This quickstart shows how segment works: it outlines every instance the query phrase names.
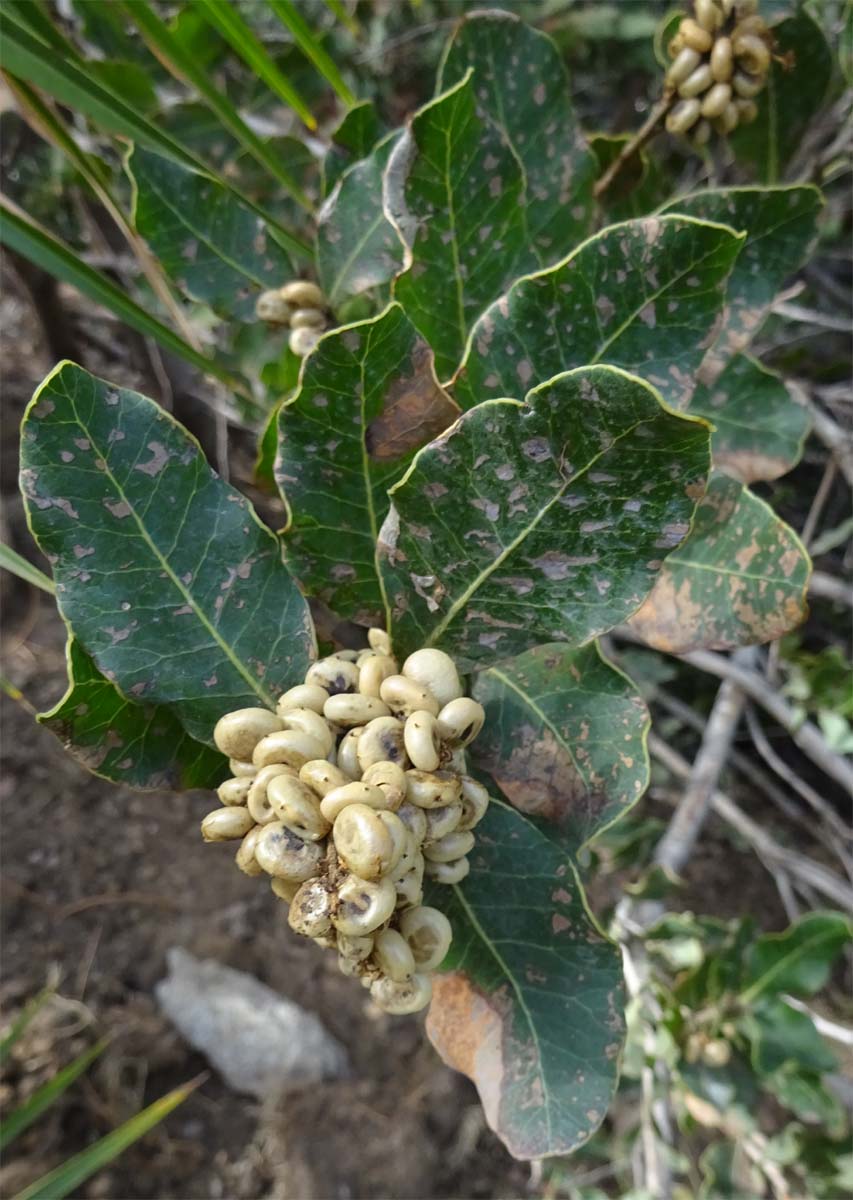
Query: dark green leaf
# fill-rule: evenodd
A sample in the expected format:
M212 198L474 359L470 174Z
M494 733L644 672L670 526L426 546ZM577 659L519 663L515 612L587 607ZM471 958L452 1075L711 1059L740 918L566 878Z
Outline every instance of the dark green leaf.
M217 717L242 705L274 705L274 695L303 676L315 645L306 603L282 563L280 544L260 523L245 498L212 473L198 446L169 415L147 398L96 379L74 364L62 363L46 379L27 410L22 433L22 488L33 534L53 566L59 606L74 633L102 672L136 703L168 704L191 735L208 743Z
M618 950L598 933L588 915L581 887L563 854L522 815L495 800L479 828L477 848L471 853L471 872L461 886L431 888L430 902L439 905L453 922L454 938L446 965L450 973L437 976L426 1030L445 1062L471 1076L478 1088L487 1120L517 1158L527 1159L567 1153L585 1141L602 1121L613 1095L623 1034L623 991Z
M553 41L509 11L470 12L457 26L448 45L437 77L440 92L458 83L472 67L477 117L495 127L512 151L522 169L523 189L518 233L532 251L536 265L543 267L563 257L588 234L592 221L593 205L592 187L596 174L596 161L582 135L572 107L570 81L563 60ZM489 255L496 250L491 234L487 241Z
M817 220L824 202L820 191L810 184L775 188L737 188L703 191L670 202L663 211L681 213L700 219L722 222L747 235L729 278L722 327L703 367L703 375L712 377L733 355L747 346L757 332L782 285L805 261L817 236Z
M624 814L642 794L648 782L648 761L645 743L650 718L642 698L627 678L603 658L596 642L577 651L558 645L541 646L473 676L472 694L486 709L486 724L468 752L475 765L488 772L515 807L545 822L544 830L572 853Z
M323 160L324 193L329 193L347 166L367 157L382 136L383 128L372 101L361 101L349 108L332 134L332 141Z
M139 705L128 700L98 669L92 659L71 635L67 647L68 689L57 705L36 718L60 739L67 751L94 774L132 787L156 790L169 789L214 788L226 773L226 762L220 754L190 737L172 712L162 705Z
M523 221L524 184L519 160L496 128L476 115L476 82L470 74L414 115L396 145L385 174L385 206L406 246L405 271L396 279L394 294L434 350L440 378L447 378L460 363L468 334L477 317L521 272L537 265Z
M731 143L737 157L756 174L761 183L774 183L783 177L784 169L797 152L809 123L822 106L833 71L832 53L820 28L803 9L774 27L774 54L766 90L758 97L759 115L753 124L741 127L731 136Z
M119 319L205 372L225 382L236 391L245 392L245 385L218 363L205 357L129 297L126 292L106 276L87 265L77 253L3 204L0 208L0 241L57 278L73 285L87 297L116 315Z
M715 427L712 437L712 453L715 464L743 483L772 480L786 473L799 461L810 425L808 410L794 399L780 376L747 355L737 354L712 384L699 384L690 401L689 411L710 420Z
M842 1138L846 1130L845 1110L837 1098L822 1083L818 1073L799 1070L794 1065L790 1065L762 1079L763 1086L774 1095L778 1101L805 1122L822 1126L830 1137Z
M335 309L345 299L390 281L403 265L403 249L398 236L383 210L382 195L383 172L399 136L392 133L370 155L343 173L319 213L316 240L316 258L319 278L331 306Z
M436 382L431 351L398 305L393 304L378 317L328 333L304 363L299 391L281 408L276 475L290 513L286 544L288 561L304 588L339 613L369 624L379 620L385 605L375 561L376 536L388 510L387 488L401 475L416 449L451 424L458 412Z
M739 1023L751 1041L751 1059L754 1070L761 1075L772 1074L788 1063L796 1063L808 1070L820 1072L833 1070L837 1065L836 1059L817 1031L811 1018L806 1014L794 1009L778 997L768 997L748 1010Z
M674 407L684 407L693 391L696 373L724 302L726 281L743 239L728 227L679 216L650 217L610 227L588 240L557 267L522 279L484 313L473 329L462 368L455 383L455 395L465 409L492 397L512 396L570 368L603 361L634 372L651 382Z
M160 106L150 72L137 63L120 61L95 61L89 60L86 67L88 74L110 91L120 96L137 111L151 118Z
M604 210L609 221L616 222L644 216L654 211L662 202L667 192L667 184L659 165L641 150L622 167L616 180L599 198L599 203ZM590 147L597 158L599 176L603 174L631 139L629 135L597 134L590 136Z
M184 1102L197 1084L193 1083L175 1089L159 1099L97 1142L76 1154L20 1192L14 1200L61 1200L96 1172L104 1167L147 1132L165 1119L171 1111Z
M825 985L834 962L853 936L853 923L840 912L827 911L808 913L782 933L765 935L756 940L747 955L741 1002L746 1006L764 993L790 992L801 995L812 995Z
M654 648L673 653L683 653L696 648L726 649L775 640L797 626L806 617L806 590L811 562L797 535L768 505L741 484L715 470L705 496L697 510L693 528L683 544L670 553L649 597L629 622L637 633Z
M617 369L600 365L565 373L529 393L526 401L494 400L468 411L447 433L421 450L404 478L392 490L392 508L380 534L379 563L384 575L396 650L405 654L424 644L438 646L468 663L512 657L538 644L559 641L576 648L626 618L643 600L661 567L663 554L684 538L709 465L708 427L666 410L651 386Z
M58 1099L67 1089L91 1064L105 1049L107 1042L101 1041L82 1053L63 1069L59 1070L21 1104L5 1116L0 1126L0 1149L4 1149Z
M285 166L262 138L244 121L223 90L206 72L199 57L186 42L170 29L145 0L112 0L140 30L155 55L173 76L183 82L189 82L215 114L220 122L273 177L286 188L295 201L308 211L312 209L311 203ZM310 259L310 250L300 239L279 226L278 235L295 252ZM200 1L195 7L201 10Z
M137 230L157 256L165 272L187 296L206 303L222 317L254 322L254 303L261 291L283 285L293 273L292 261L258 213L209 176L182 168L161 156L136 147L126 163L134 184L135 200L133 219Z

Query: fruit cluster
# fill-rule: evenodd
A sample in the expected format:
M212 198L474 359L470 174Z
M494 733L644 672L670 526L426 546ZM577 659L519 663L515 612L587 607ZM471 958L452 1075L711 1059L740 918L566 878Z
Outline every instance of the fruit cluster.
M304 357L313 349L328 324L326 299L321 289L312 281L294 280L279 288L265 291L256 300L255 312L258 318L271 324L289 326L291 330L289 344L291 351L299 357Z
M214 730L214 742L229 757L232 774L217 790L223 806L205 816L200 829L207 842L241 838L235 862L248 875L270 874L272 891L287 903L290 928L337 952L341 971L360 978L382 1010L397 1014L417 1011L430 1001L430 974L444 959L452 938L450 923L440 911L422 904L424 875L438 883L459 883L468 873L475 828L489 805L486 789L465 773L464 750L483 728L484 708L465 695L453 660L440 650L420 649L408 657L399 670L386 632L371 628L366 650L338 652L311 665L304 682L281 695L275 712L258 708L241 709L221 717Z
M756 119L758 110L755 98L766 85L771 62L772 36L759 12L757 0L694 0L694 18L684 17L667 49L673 61L666 74L666 86L680 98L668 112L666 127L672 133L689 134L694 144L700 146L708 142L713 130L724 135L730 134L739 124L748 124Z

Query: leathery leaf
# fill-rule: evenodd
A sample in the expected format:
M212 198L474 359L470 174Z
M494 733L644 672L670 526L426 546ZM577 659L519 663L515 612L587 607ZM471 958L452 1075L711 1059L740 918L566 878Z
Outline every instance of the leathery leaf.
M582 888L563 851L517 811L494 799L480 826L468 876L461 885L432 887L427 901L442 907L453 924L454 938L442 975L436 977L426 1031L446 1062L469 1075L477 1086L488 1122L515 1156L526 1159L568 1153L586 1140L602 1121L615 1089L618 1059L624 1035L622 970L618 949L597 931L586 909Z
M392 507L380 533L378 556L385 583L395 650L405 654L422 645L438 646L457 657L463 666L509 658L536 645L557 641L576 648L635 612L650 590L668 552L685 538L697 499L702 495L709 462L708 425L666 409L650 385L613 367L595 366L562 374L530 392L525 401L493 400L466 412L446 433L419 451L405 476L391 491Z
M35 394L23 422L21 484L31 529L53 568L59 607L78 640L100 669L133 702L168 705L193 737L209 743L215 721L225 712L245 705L274 706L275 695L302 678L315 650L314 633L306 602L283 563L280 543L260 522L243 495L219 479L206 462L197 443L170 416L148 398L97 379L75 364L64 362L50 374Z

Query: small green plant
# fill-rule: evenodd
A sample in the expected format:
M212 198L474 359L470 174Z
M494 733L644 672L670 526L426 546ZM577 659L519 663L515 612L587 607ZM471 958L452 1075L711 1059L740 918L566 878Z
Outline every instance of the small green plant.
M150 1105L110 1133L28 1185L16 1196L14 1200L62 1200L163 1120L190 1095L197 1081L175 1089ZM108 1047L108 1041L103 1040L84 1051L37 1089L20 1105L4 1115L0 1124L0 1148L6 1153L15 1140L57 1101ZM0 1041L0 1066L7 1062L15 1047L43 1007L49 1003L55 993L49 987L32 1000L21 1012Z
M240 836L239 866L271 875L296 928L333 946L389 1012L411 1011L427 999L411 924L435 907L424 962L437 967L426 1030L445 1060L473 1076L490 1123L517 1157L568 1154L601 1125L615 1090L626 1030L621 953L589 914L581 870L586 847L632 807L648 785L648 712L635 686L602 653L597 639L617 627L665 652L735 648L779 639L803 620L810 561L797 535L749 486L782 476L800 457L809 419L782 379L748 353L782 284L805 261L817 236L823 196L811 182L779 185L779 170L827 88L809 73L829 48L806 11L758 30L751 4L697 4L698 24L714 19L756 96L722 97L725 50L709 49L707 98L681 97L696 119L720 121L759 182L673 194L621 188L621 174L641 143L588 142L572 108L570 79L554 42L507 11L471 12L455 25L439 64L435 94L398 129L388 129L369 100L347 107L318 164L291 135L262 140L210 74L233 51L270 90L311 128L318 122L236 4L207 0L192 7L205 36L138 1L111 7L130 19L120 44L156 81L187 80L219 122L212 140L195 104L135 104L120 73L98 70L35 5L7 5L1 61L23 110L114 208L140 268L133 287L120 287L11 203L2 208L3 243L69 282L229 390L229 411L260 428L257 482L281 496L282 529L264 526L245 497L211 469L194 439L154 401L62 361L39 387L22 423L21 485L32 535L50 563L58 606L69 627L67 695L40 719L92 770L133 787L218 788L224 807L204 823L206 837ZM750 1053L761 1032L737 1005L757 982L745 976L724 993L703 982L720 1024L684 1031L678 989L698 989L723 951L673 988L661 1029L688 1078L698 1040ZM321 75L350 103L350 88L295 6L276 2L263 17L283 20ZM460 673L456 697L427 685L418 709L409 702L419 653ZM75 110L97 133L107 164L82 155L52 99ZM330 645L341 679L319 655L315 615L352 623L348 643ZM401 861L422 867L416 823L434 882L384 886ZM234 743L228 723L255 712L251 738ZM662 115L686 83L670 74ZM452 757L483 719L465 763ZM381 758L365 753L389 719ZM349 909L382 917L343 927ZM376 661L392 657L398 695Z

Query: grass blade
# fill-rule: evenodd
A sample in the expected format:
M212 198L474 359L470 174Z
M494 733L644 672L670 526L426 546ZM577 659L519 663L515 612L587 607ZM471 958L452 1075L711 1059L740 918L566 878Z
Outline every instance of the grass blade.
M56 51L75 63L80 61L80 57L76 49L53 24L41 0L5 0L2 12L2 20L10 19L27 30Z
M8 1058L13 1047L36 1015L45 1004L55 993L54 987L46 987L29 1002L13 1023L8 1032L0 1042L0 1064L4 1063Z
M112 218L124 237L150 287L168 313L174 326L189 345L201 353L201 345L193 328L177 301L159 264L130 223L111 192L108 174L100 160L86 153L81 149L55 109L27 84L9 76L6 81L17 98L26 120L37 133L61 152L89 185Z
M355 16L349 13L342 0L325 0L326 6L338 21L345 26L354 38L359 39L362 33L361 28Z
M55 585L50 578L13 549L4 543L0 542L0 569L5 569L30 584L51 594L55 594Z
M104 129L139 143L197 169L203 169L203 164L167 134L142 116L116 94L108 90L86 73L85 65L69 61L14 21L6 21L0 41L0 65L5 71L38 87L63 104L87 116Z
M184 48L145 0L134 0L133 4L125 0L117 0L129 19L136 24L152 52L166 69L176 78L191 85L199 93L221 122L250 154L277 179L306 211L312 212L312 204L297 182L265 144L242 119L230 102L197 65L192 55ZM278 228L289 240L285 247L310 259L310 248L292 235Z
M164 325L129 298L126 293L105 276L87 265L81 258L56 238L31 222L5 198L0 198L0 242L56 277L76 287L85 295L103 306L128 325L144 335L153 337L158 343L206 373L217 378L244 397L252 399L246 384L216 362L197 351L172 330Z
M282 23L290 32L304 54L308 57L347 106L351 106L358 101L343 79L336 65L293 2L293 0L268 0L269 5ZM207 4L212 0L205 0Z
M108 1043L108 1039L103 1039L80 1055L67 1066L59 1071L41 1087L36 1090L28 1100L13 1111L0 1125L0 1150L5 1149L14 1139L34 1122L89 1066L103 1051Z
M196 6L203 16L221 35L250 68L295 112L310 130L317 129L317 123L306 103L279 69L263 45L230 0L196 0Z
M42 1177L19 1193L15 1200L61 1200L92 1175L110 1162L183 1103L201 1081L202 1077L166 1094L115 1130Z

